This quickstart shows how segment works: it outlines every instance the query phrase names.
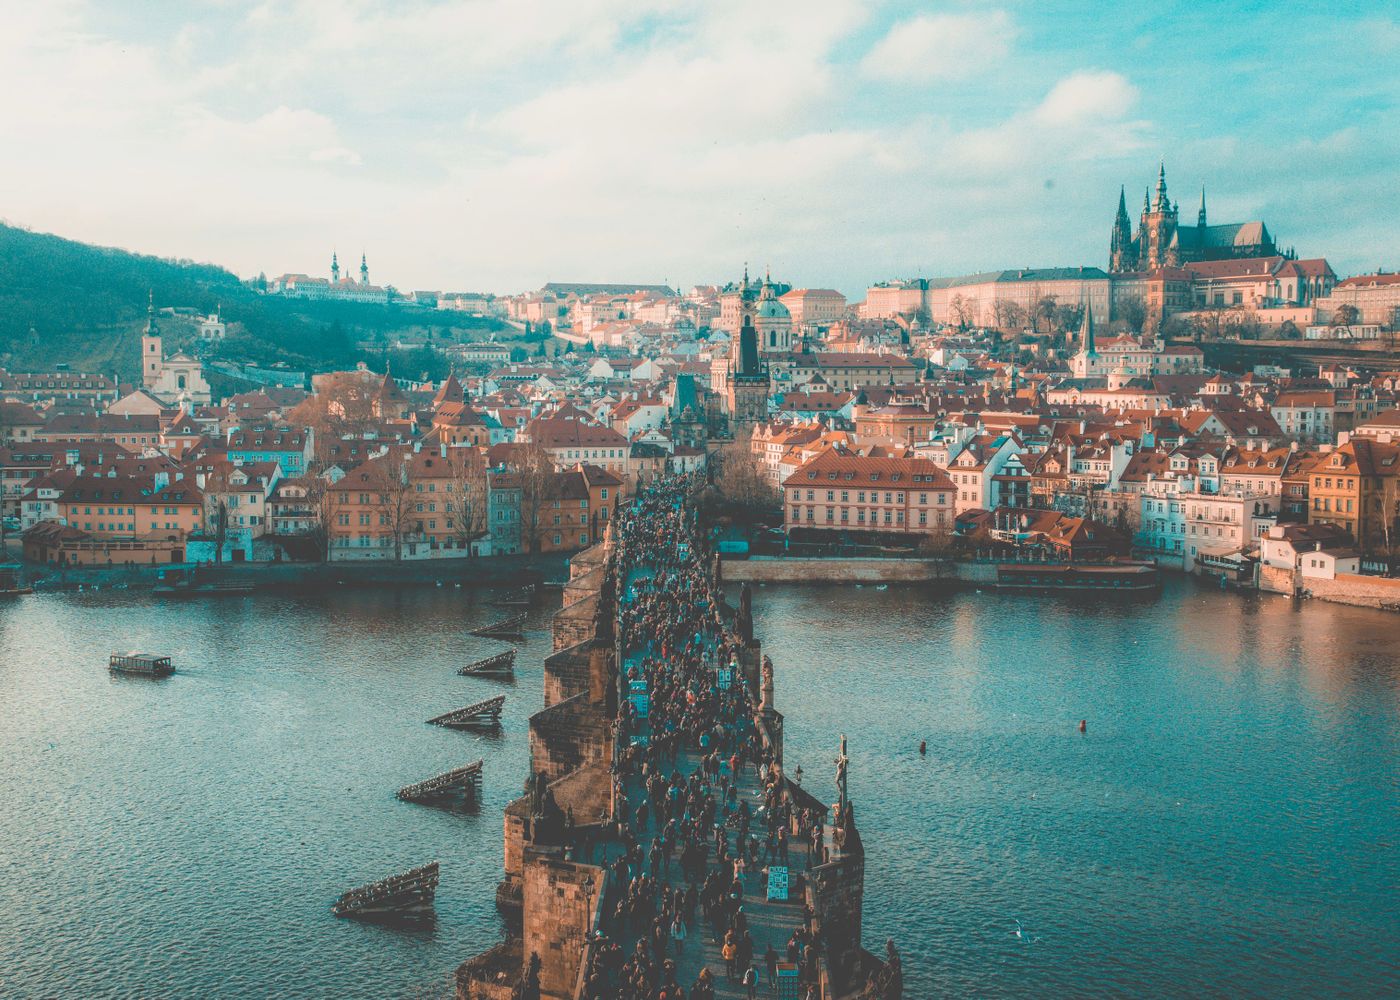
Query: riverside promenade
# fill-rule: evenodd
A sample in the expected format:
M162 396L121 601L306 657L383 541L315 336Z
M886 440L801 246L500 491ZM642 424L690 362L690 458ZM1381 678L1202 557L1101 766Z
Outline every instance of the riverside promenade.
M515 934L457 970L459 999L704 1000L732 997L893 1000L902 994L902 975L892 942L881 959L860 947L864 857L848 792L845 739L833 733L834 803L829 807L786 775L782 757L782 717L774 705L774 669L754 635L747 586L735 610L724 602L716 559L688 501L697 481L679 476L647 491L620 510L603 545L574 558L564 606L554 620L556 654L546 660L546 708L531 720L532 774L524 797L506 809L506 875L496 897Z

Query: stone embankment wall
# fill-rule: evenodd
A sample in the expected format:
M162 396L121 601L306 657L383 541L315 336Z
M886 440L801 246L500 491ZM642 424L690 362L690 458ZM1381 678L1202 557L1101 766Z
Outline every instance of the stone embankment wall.
M960 579L958 566L947 560L914 558L905 559L851 558L753 557L746 559L723 560L722 573L725 580L735 582L776 583L857 583L956 581Z
M1330 602L1389 611L1400 611L1400 579L1348 574L1338 574L1333 580L1298 576L1288 569L1260 566L1259 586L1262 591L1290 595L1294 592L1295 585L1303 591L1303 596Z
M366 563L232 563L201 569L201 578L223 582L250 583L259 589L318 589L339 586L434 585L497 586L558 579L566 574L568 559L561 554L533 556L507 555L484 557ZM26 563L24 567L25 580L40 591L124 585L134 589L151 588L159 581L158 573L169 566L99 567L63 568Z

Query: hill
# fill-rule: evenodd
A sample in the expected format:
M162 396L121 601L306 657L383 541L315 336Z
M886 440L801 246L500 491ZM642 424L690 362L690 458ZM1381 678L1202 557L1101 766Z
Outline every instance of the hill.
M280 362L311 370L350 366L360 360L382 363L381 352L365 353L356 346L366 342L382 344L401 338L421 343L427 329L440 341L483 339L488 332L505 329L500 321L432 311L406 304L379 305L306 301L263 295L218 265L160 258L114 248L100 247L0 224L0 364L13 370L39 370L65 361L77 369L134 377L139 362L139 332L145 320L148 293L157 306L191 307L205 314L218 309L230 328L227 342L200 352L237 361ZM194 329L187 323L161 323L177 342Z

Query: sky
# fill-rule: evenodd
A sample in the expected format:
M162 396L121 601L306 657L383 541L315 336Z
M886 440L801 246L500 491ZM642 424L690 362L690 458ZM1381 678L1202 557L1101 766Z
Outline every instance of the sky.
M354 267L365 252L373 280L408 289L517 292L552 281L666 282L680 287L734 279L746 264L803 287L835 287L857 300L872 281L1027 266L1104 265L1120 184L1134 218L1163 158L1170 192L1193 223L1204 184L1211 222L1263 219L1283 245L1330 260L1340 274L1399 267L1400 27L1394 3L860 3L853 0L390 0L83 2L79 0L0 0L0 220L89 242L220 264L242 275L327 272L332 251Z

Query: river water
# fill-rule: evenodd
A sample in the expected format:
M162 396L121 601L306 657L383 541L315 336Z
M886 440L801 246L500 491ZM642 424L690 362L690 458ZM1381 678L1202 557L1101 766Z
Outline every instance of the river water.
M1396 995L1400 975L1400 618L1354 609L1223 594L1173 580L1156 601L1109 604L898 588L758 587L756 627L775 663L790 766L803 765L807 787L830 795L838 733L850 738L850 787L867 853L866 944L894 937L904 951L909 995ZM501 870L501 808L519 792L526 767L526 717L540 707L549 607L534 612L512 686L456 676L454 668L503 646L464 632L503 613L469 590L438 588L167 603L129 592L30 596L0 609L0 997L442 997L454 965L498 938L493 891ZM333 919L327 907L345 888L436 858L443 864L435 927L409 932ZM482 808L463 814L396 801L396 788L479 757L486 758ZM505 690L504 733L482 738L425 725L423 719ZM108 651L140 647L173 654L181 671L165 682L108 677Z

